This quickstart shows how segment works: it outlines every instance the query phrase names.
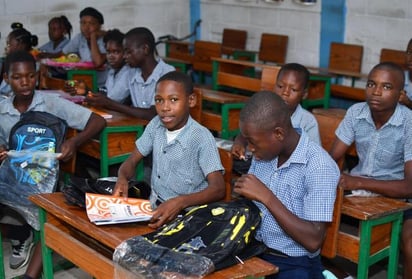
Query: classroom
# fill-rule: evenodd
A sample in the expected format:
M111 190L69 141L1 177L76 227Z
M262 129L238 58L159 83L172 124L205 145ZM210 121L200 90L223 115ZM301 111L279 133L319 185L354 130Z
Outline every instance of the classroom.
M72 25L72 38L80 32L79 12L86 7L94 7L104 16L103 30L118 29L125 34L137 26L147 27L153 34L156 43L154 55L178 70L189 73L194 81L196 98L202 101L190 110L192 118L211 131L219 148L217 153L226 172L222 175L225 186L224 197L218 200L232 201L234 181L241 176L233 170L235 166L230 148L240 132L239 121L244 105L256 91L271 90L277 86L276 78L282 76L282 66L288 63L300 63L310 71L308 97L301 101L299 107L311 112L319 126L318 136L325 151L331 151L336 137L333 132L337 129L349 107L365 100L365 88L369 87L368 76L379 62L394 61L404 72L407 68L405 52L412 37L412 1L360 0L198 0L70 1L60 0L54 1L0 0L0 50L7 49L7 35L12 31L11 24L18 22L38 38L38 47L49 41L48 23L51 18L65 15ZM333 209L333 219L325 232L326 239L319 250L326 266L337 277L329 277L324 273L325 278L410 278L402 276L404 255L401 251L403 212L410 211L410 204L404 199L395 199L371 195L370 199L344 196L338 189ZM107 278L109 274L119 276L110 254L117 245L131 234L144 234L150 232L140 227L135 231L103 228L82 237L89 237L100 244L90 247L85 246L72 231L92 231L92 226L81 215L53 196L31 199L42 208L40 215L41 235L47 244L43 245L43 278L54 278L53 250L79 267L60 273L59 278ZM141 137L156 111L150 106L145 113L114 109L108 105L105 109L91 108L92 114L104 117L106 124L98 135L78 147L77 151L92 158L96 177L112 176L114 166L118 166L134 154L136 137L147 142L148 137ZM281 271L277 266L256 256L246 262L246 268L256 266L252 272L246 271L237 265L209 274L204 278L261 278ZM99 72L98 68L67 70L67 80L82 78L88 89L100 90ZM276 48L282 44L275 60L264 56L262 46L265 34L277 36ZM344 152L345 162L332 156L341 170L349 164L357 165L358 159L354 143ZM24 268L11 270L7 266L10 249L2 249L4 262L5 278L23 278ZM41 72L39 83L42 90L65 90L66 82L53 84L57 80L44 78ZM228 41L225 51L225 32L240 31L230 38L237 42L241 33L244 37L241 47ZM138 179L146 178L146 167L141 163L136 166ZM63 172L73 173L76 160L71 160L62 167ZM67 242L81 252L73 253L58 242ZM69 129L71 138L79 135L77 129ZM42 62L46 70L54 66L48 62ZM69 100L77 102L77 96L70 96ZM56 206L61 206L64 213L55 210ZM0 52L3 64L6 52ZM338 49L334 57L331 53L334 48ZM68 223L63 214L72 218ZM174 38L175 42L168 42L166 38ZM98 256L86 258L98 251ZM156 203L165 201L157 197ZM113 234L112 240L105 240Z

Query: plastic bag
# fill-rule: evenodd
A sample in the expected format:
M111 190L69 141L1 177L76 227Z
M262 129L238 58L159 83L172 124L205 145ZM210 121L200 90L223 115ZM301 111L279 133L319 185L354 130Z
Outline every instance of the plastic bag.
M61 154L44 151L29 151L25 150L19 151L12 150L8 152L8 157L2 163L0 167L0 203L8 206L14 209L24 217L28 224L32 226L36 231L40 229L38 217L38 208L28 198L29 196L44 193L50 193L54 191L58 178L59 162L56 158Z

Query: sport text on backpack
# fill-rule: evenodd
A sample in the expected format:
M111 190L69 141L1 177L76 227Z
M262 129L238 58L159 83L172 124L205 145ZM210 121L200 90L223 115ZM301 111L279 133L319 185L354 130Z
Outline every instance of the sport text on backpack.
M172 273L185 277L198 278L212 272L238 263L263 252L265 248L263 244L255 240L254 234L261 220L260 212L253 202L246 199L241 199L230 202L218 202L196 207L181 217L151 233L141 236L136 236L125 241L116 248L113 259L123 267L137 274L144 275L145 278L166 278Z
M20 119L11 129L9 137L9 149L18 151L22 150L41 151L59 152L61 145L65 139L65 136L67 128L67 122L59 118L56 116L46 112L34 111L28 111L20 115Z

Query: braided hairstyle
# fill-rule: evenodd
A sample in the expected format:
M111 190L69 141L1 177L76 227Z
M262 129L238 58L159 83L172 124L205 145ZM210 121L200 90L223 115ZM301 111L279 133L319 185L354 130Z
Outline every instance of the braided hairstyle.
M49 25L54 22L57 22L63 30L64 29L66 34L67 34L69 39L71 39L71 35L73 28L70 22L66 16L62 15L59 17L54 17L49 20L48 25Z
M13 30L9 33L8 38L9 40L13 39L17 41L22 46L22 50L30 51L32 48L38 45L38 38L36 35L32 35L29 31L25 29L21 23L12 23L11 27Z

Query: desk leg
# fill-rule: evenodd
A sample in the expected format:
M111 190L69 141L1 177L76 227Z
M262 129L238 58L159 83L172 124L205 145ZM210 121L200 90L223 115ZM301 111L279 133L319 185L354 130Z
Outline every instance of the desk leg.
M100 177L107 177L109 173L109 167L108 148L108 135L107 128L104 128L100 135Z
M363 279L361 278L367 279L368 277L368 271L370 263L370 249L372 229L372 226L370 221L366 220L367 221L361 221L360 224L361 235L360 236L359 253L357 273L357 278L359 279Z
M46 223L47 219L47 214L45 210L41 208L40 207L39 212L40 229L41 243L42 256L43 264L43 278L48 279L53 279L53 264L52 253L52 249L48 248L46 244L45 238L44 225Z
M230 123L229 114L230 110L240 110L244 107L245 103L231 103L229 104L222 104L221 108L222 112L222 119L221 138L224 139L230 139L230 137L234 137L235 136L239 133L239 129L238 129L231 131L229 125L230 127Z
M398 270L399 248L399 238L401 234L402 223L403 217L403 212L397 213L398 217L392 223L392 228L390 245L389 250L388 274L388 278L392 279L396 279L398 274Z

